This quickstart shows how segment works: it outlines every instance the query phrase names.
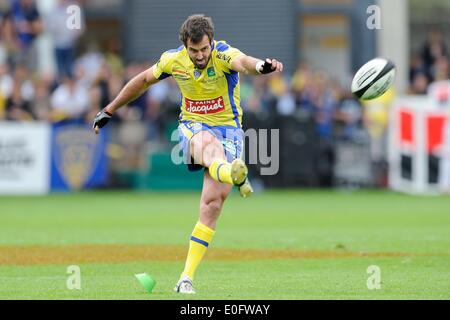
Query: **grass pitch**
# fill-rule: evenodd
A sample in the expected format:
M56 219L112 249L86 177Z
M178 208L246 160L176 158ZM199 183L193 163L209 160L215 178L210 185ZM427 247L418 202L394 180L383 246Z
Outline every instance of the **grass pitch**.
M350 193L335 191L301 191L275 191L260 193L249 199L242 199L235 193L227 200L212 244L196 275L195 284L197 295L188 297L175 294L172 290L183 267L190 233L197 220L199 193L156 193L100 192L73 194L57 194L45 197L0 197L0 299L450 299L450 197L414 197L387 192L365 191ZM69 290L66 285L69 275L66 268L71 265L78 265L81 270L81 290ZM158 281L152 294L147 294L134 278L134 274L147 272ZM381 289L369 290L367 267L374 265L380 267Z

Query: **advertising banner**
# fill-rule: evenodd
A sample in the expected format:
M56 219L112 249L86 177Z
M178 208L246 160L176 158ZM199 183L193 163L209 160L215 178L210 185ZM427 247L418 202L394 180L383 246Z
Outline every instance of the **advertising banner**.
M46 194L49 190L49 171L50 143L49 145L51 131L49 124L36 122L32 123L4 122L0 122L0 194L16 195L27 194Z

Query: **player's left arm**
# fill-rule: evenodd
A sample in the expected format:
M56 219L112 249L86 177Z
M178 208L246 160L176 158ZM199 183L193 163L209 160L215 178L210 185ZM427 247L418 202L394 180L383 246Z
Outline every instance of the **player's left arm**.
M275 59L269 59L269 58L264 61L244 54L242 54L234 59L231 63L231 69L238 72L251 75L266 74L274 72L283 72L283 64L279 61Z

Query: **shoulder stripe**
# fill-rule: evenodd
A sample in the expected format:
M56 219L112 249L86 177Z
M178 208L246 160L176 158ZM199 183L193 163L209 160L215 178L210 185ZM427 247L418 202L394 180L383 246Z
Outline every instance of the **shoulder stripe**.
M221 42L218 42L216 47L218 52L222 52L227 50L229 49L229 45L226 44Z
M181 51L184 47L182 44L181 46L175 49L172 49L165 52L169 53L173 53Z

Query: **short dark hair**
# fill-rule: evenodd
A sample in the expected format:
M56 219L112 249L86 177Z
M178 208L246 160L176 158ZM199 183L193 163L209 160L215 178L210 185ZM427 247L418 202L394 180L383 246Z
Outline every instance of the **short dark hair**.
M180 29L179 38L183 43L186 47L189 38L194 44L199 43L203 39L204 35L208 36L210 42L212 43L214 36L214 26L211 18L206 16L203 14L196 14L188 17L182 25Z

